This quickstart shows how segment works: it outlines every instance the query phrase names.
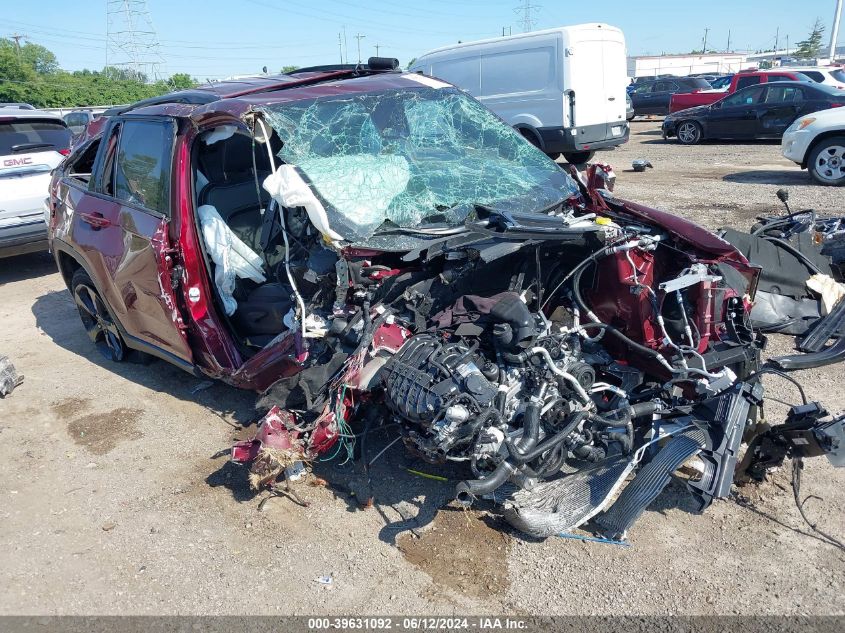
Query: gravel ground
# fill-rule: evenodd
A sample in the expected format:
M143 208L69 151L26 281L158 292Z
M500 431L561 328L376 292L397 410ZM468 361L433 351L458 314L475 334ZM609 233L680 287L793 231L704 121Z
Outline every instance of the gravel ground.
M375 509L357 509L364 482L357 465L319 464L316 471L331 485L299 488L310 507L304 508L285 498L272 499L261 513L240 472L216 453L250 434L253 396L218 384L193 392L204 383L162 362L140 365L107 363L88 343L69 297L47 254L5 259L0 274L0 352L10 355L27 380L0 405L0 459L5 465L0 490L0 614L377 614L467 613L558 614L845 614L845 555L808 533L793 505L789 465L762 485L737 489L741 500L718 501L702 516L694 515L680 483L674 482L632 529L630 548L552 538L542 542L522 538L491 517L447 506L451 485L410 474L406 468L435 472L392 446L374 467ZM795 208L813 207L824 213L844 213L845 191L812 185L807 175L780 157L776 143L686 146L661 141L657 122L637 121L627 146L599 156L617 166L617 195L679 213L712 228L728 224L747 229L756 214L781 210L773 192L788 185ZM821 497L807 503L808 514L828 531L844 539L845 473L819 458L808 463L803 492ZM823 400L833 411L845 408L842 365L800 374L811 398ZM628 171L633 158L649 158L655 168L641 174ZM790 338L772 337L772 353L789 351ZM795 397L788 385L766 383L779 398ZM374 438L371 452L387 445L389 438ZM767 412L774 421L785 411L777 404ZM314 580L331 575L330 586Z

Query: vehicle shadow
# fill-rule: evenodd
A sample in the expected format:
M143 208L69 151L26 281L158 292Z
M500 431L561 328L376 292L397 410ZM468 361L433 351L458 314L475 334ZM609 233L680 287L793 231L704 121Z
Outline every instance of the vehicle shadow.
M722 179L728 182L747 184L801 185L805 185L812 184L812 180L806 172L786 169L781 170L755 170L739 172L724 175Z
M256 421L255 405L256 395L251 392L233 388L221 382L199 379L166 362L148 357L142 362L115 362L105 358L90 341L83 328L75 305L69 293L65 291L52 291L38 297L31 307L37 327L57 345L125 379L141 385L151 390L168 394L178 399L196 402L231 426L239 429Z
M0 264L0 286L10 283L28 280L57 272L56 264L51 254L46 251L3 258Z

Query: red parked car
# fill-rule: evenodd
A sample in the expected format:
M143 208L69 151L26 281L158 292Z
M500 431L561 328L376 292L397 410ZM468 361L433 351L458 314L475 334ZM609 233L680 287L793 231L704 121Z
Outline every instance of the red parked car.
M621 534L662 488L679 461L703 451L713 468L689 486L701 509L730 489L737 447L763 398L758 360L763 338L751 331L746 318L759 271L728 243L689 221L612 196L612 170L594 164L584 177L563 170L471 97L440 80L395 71L396 62L374 59L370 65L229 83L171 95L117 112L81 142L52 177L49 230L52 250L91 340L116 362L140 350L195 373L261 392L274 404L254 439L233 448L233 460L250 464L250 481L258 488L283 480L297 462L352 452L353 443L376 428L393 428L412 452L434 463L452 461L467 468L454 494L464 504L514 483L504 513L512 524L536 536L560 532L594 517L607 533ZM605 507L630 473L642 469L616 503ZM567 463L578 476L563 476Z
M712 104L741 89L763 83L781 81L800 81L815 83L811 78L797 71L783 70L767 71L743 72L735 74L726 90L701 90L685 93L677 93L672 95L670 102L669 112L672 113L691 108Z

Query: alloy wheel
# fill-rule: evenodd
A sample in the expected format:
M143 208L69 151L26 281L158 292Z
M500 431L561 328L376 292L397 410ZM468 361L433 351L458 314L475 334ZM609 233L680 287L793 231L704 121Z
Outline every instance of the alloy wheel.
M74 299L84 326L89 338L106 358L115 361L122 361L126 354L126 347L118 330L108 311L96 291L86 284L77 284L74 290Z
M680 141L685 144L694 144L699 140L700 132L698 125L692 122L684 122L678 127L677 136Z

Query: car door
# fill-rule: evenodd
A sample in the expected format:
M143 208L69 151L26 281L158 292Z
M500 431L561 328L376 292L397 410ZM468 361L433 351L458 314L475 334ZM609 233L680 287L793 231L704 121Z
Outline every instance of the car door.
M804 91L800 87L780 84L766 85L764 94L758 106L757 136L761 138L781 138L784 132L799 115L805 99Z
M728 139L740 138L753 138L757 133L757 122L758 114L756 107L762 95L764 89L762 85L758 85L735 92L712 105L706 119L708 137Z
M654 82L638 84L630 94L636 115L651 114L654 112L652 100L654 96L653 91L655 84Z
M652 113L657 114L668 114L672 95L680 90L679 84L673 81L662 80L656 83L653 90L652 105Z
M171 179L176 122L163 118L128 117L111 121L99 150L88 192L73 201L72 243L81 251L95 282L123 329L128 343L178 361L192 363L192 353L187 341L171 280L172 270L168 226L171 210Z

